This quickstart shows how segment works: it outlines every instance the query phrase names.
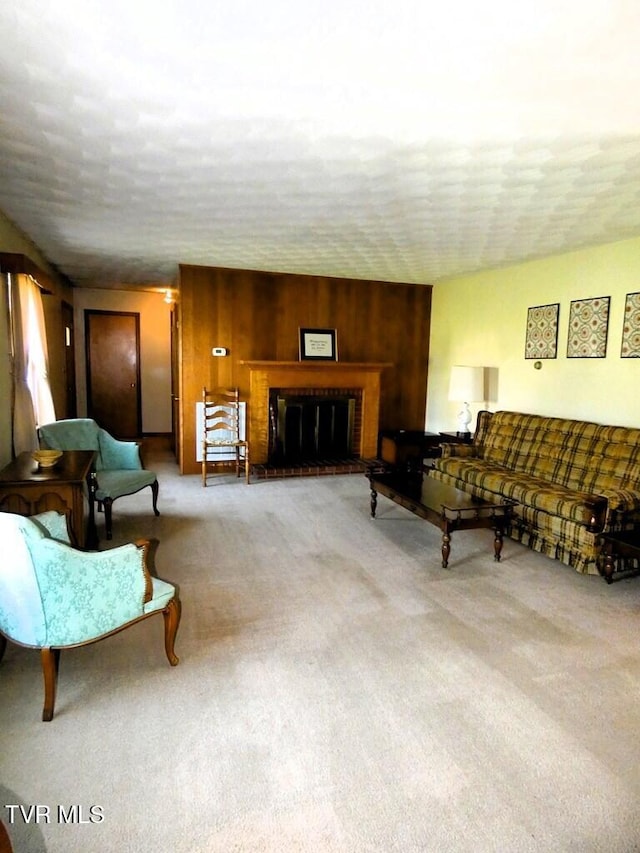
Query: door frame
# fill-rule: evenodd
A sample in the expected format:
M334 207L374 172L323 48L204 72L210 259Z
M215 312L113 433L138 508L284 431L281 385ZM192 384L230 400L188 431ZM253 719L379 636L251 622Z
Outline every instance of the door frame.
M61 303L61 313L64 360L65 382L65 418L77 418L77 396L75 350L75 317L73 305L63 299Z
M171 307L170 324L170 348L171 370L171 448L177 460L180 458L180 444L181 440L180 417L181 408L180 403L180 335L179 304L174 302Z

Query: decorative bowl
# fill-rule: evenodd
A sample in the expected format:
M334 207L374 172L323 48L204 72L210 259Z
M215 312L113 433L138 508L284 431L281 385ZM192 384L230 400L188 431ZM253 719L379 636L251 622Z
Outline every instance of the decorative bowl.
M56 464L63 454L60 450L47 449L45 450L37 450L32 452L32 456L39 466L45 468L52 467Z

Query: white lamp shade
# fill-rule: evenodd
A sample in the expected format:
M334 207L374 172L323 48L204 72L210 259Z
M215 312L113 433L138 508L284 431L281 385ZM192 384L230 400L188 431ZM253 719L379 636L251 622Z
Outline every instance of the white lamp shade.
M452 366L451 371L449 394L449 400L454 401L463 402L484 401L485 397L484 386L484 367L478 366Z

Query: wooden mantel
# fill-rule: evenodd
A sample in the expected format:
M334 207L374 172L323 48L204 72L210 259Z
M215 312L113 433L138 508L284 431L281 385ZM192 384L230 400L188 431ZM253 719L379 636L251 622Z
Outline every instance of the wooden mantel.
M377 453L381 371L394 365L387 363L358 363L305 360L292 362L274 361L240 361L250 371L249 428L249 436L252 461L259 465L268 462L269 442L269 392L271 388L362 388L362 426L358 453L361 458L374 458Z

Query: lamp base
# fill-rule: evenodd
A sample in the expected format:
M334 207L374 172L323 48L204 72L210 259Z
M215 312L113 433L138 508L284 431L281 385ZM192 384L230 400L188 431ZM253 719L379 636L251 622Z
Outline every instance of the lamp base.
M472 415L468 403L464 402L462 410L458 413L457 428L458 435L468 436L470 433L469 427L472 419Z

